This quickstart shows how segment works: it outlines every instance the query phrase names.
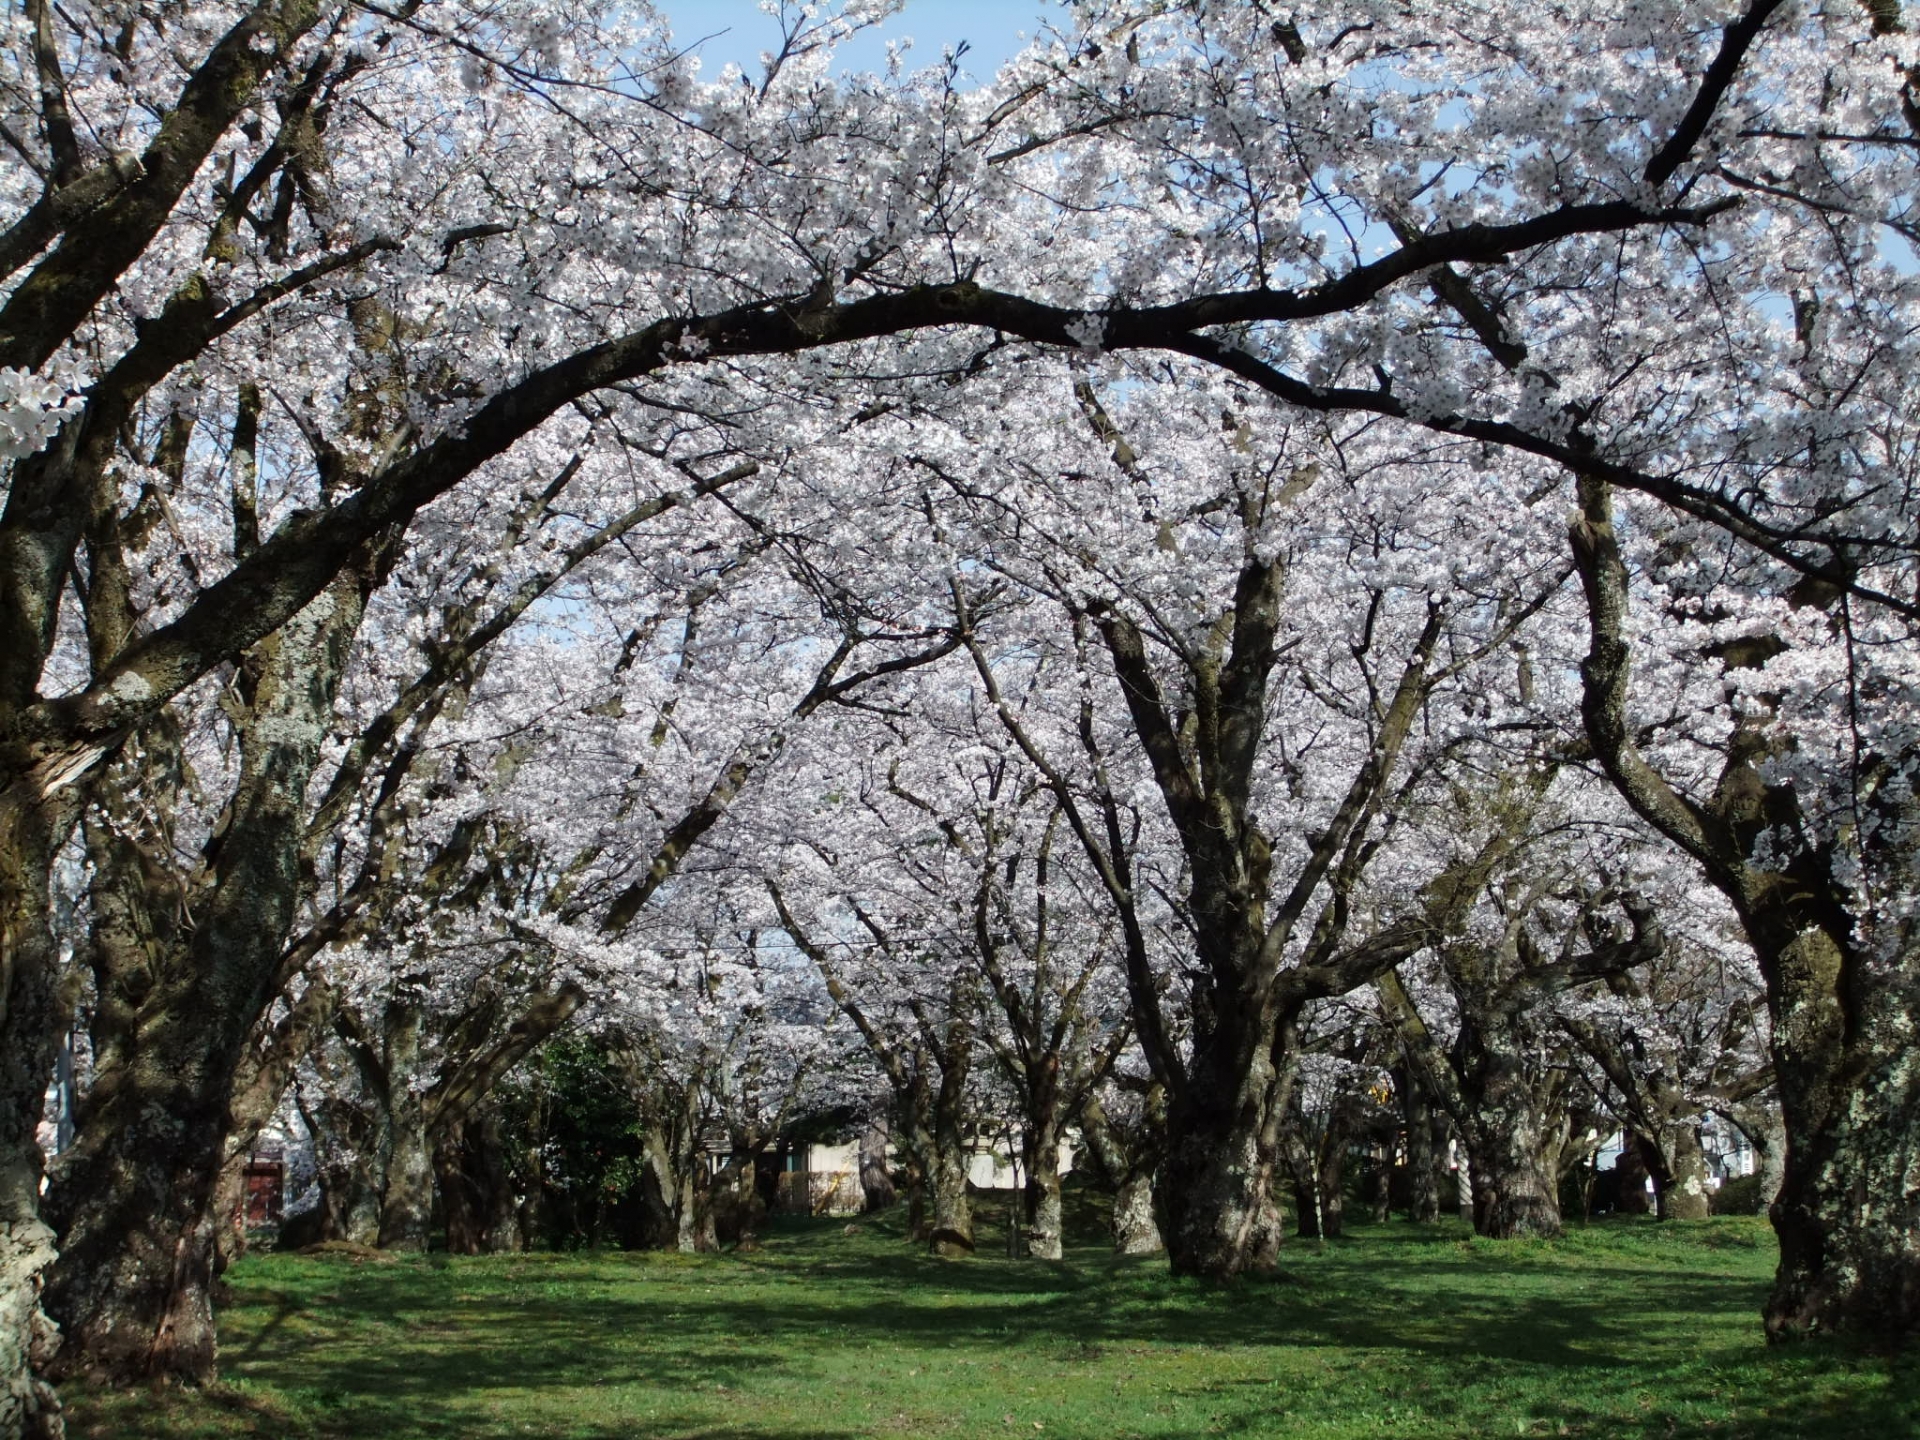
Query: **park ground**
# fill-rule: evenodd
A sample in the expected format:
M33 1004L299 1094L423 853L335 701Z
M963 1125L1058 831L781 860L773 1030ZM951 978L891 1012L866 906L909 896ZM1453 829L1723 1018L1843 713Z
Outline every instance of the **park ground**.
M1291 1245L1277 1274L1223 1285L1171 1279L1161 1262L1105 1255L1088 1214L1082 1244L1061 1264L1009 1260L992 1224L972 1261L939 1261L912 1251L892 1221L785 1221L752 1254L546 1253L470 1258L338 1254L252 1256L235 1267L222 1319L222 1383L205 1391L68 1392L74 1440L381 1437L385 1440L627 1440L814 1440L860 1436L1099 1437L1280 1436L1311 1440L1513 1436L1909 1438L1920 1436L1920 1357L1821 1344L1767 1349L1757 1317L1775 1251L1764 1220L1730 1217L1683 1225L1624 1219L1574 1228L1557 1243L1477 1241L1459 1224L1359 1226L1347 1240Z

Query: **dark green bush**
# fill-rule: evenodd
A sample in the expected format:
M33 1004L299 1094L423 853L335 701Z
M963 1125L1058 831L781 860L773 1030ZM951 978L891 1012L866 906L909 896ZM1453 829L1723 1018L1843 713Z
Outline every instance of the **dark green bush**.
M1711 1198L1711 1212L1716 1215L1751 1215L1763 1213L1765 1207L1762 1203L1760 1188L1760 1176L1756 1173L1725 1181Z

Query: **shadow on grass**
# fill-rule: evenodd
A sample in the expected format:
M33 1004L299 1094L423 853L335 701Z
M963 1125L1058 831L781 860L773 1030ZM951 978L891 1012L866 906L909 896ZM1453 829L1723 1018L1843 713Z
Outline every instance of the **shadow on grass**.
M1570 1273L1533 1251L1468 1243L1461 1231L1371 1231L1354 1241L1292 1251L1278 1275L1223 1284L1171 1279L1160 1261L1123 1261L1081 1250L1066 1264L937 1261L910 1249L887 1225L814 1224L782 1226L764 1253L684 1259L649 1255L523 1256L470 1262L268 1262L230 1305L229 1375L276 1388L318 1436L486 1437L533 1433L593 1440L640 1433L691 1440L825 1440L869 1431L722 1422L692 1406L603 1426L597 1414L563 1418L560 1392L640 1391L733 1404L732 1391L771 1384L803 1394L822 1382L824 1352L1005 1352L1063 1373L1109 1363L1113 1348L1155 1346L1189 1352L1273 1347L1273 1373L1285 1372L1288 1351L1382 1354L1436 1382L1422 1401L1426 1435L1485 1434L1485 1395L1456 1400L1448 1392L1525 1376L1528 1399L1514 1433L1664 1437L1885 1436L1920 1434L1913 1367L1894 1364L1879 1389L1856 1387L1843 1408L1830 1399L1832 1372L1855 1362L1836 1348L1769 1352L1757 1342L1761 1281L1703 1274L1653 1247ZM1254 1383L1209 1378L1202 1366L1187 1395L1218 1395L1245 1383L1219 1433L1285 1434L1289 1412L1313 1397L1256 1394ZM554 1394L553 1429L488 1414ZM297 1426L244 1433L301 1434Z

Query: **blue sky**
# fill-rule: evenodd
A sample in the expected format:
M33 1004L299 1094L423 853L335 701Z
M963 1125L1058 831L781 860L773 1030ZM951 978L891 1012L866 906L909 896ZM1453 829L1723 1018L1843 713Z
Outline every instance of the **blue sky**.
M997 66L1021 47L1023 34L1034 35L1049 14L1059 14L1058 0L909 0L904 9L877 31L864 33L842 51L842 69L880 69L884 64L886 40L912 38L915 44L908 62L915 66L938 63L944 47L966 41L971 46L962 64L980 79L990 78ZM703 37L713 36L698 47L706 76L713 77L729 61L757 71L759 53L771 47L778 32L776 21L761 12L757 0L659 0L659 8L669 19L679 44L690 45Z

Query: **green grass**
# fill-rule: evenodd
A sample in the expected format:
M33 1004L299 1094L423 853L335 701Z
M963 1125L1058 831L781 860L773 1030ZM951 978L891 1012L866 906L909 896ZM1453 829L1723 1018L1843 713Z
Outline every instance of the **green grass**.
M1756 1317L1774 1255L1764 1221L1726 1218L1692 1224L1600 1223L1556 1243L1475 1241L1456 1225L1371 1227L1325 1247L1295 1243L1275 1276L1223 1285L1171 1280L1159 1262L1115 1260L1090 1243L1056 1266L990 1256L944 1263L911 1251L886 1219L847 1235L840 1221L777 1226L762 1252L704 1257L619 1253L411 1259L263 1256L242 1262L222 1317L223 1383L207 1391L69 1394L72 1437L390 1437L734 1440L861 1436L1308 1437L1856 1437L1920 1437L1920 1364L1823 1345L1768 1351Z

